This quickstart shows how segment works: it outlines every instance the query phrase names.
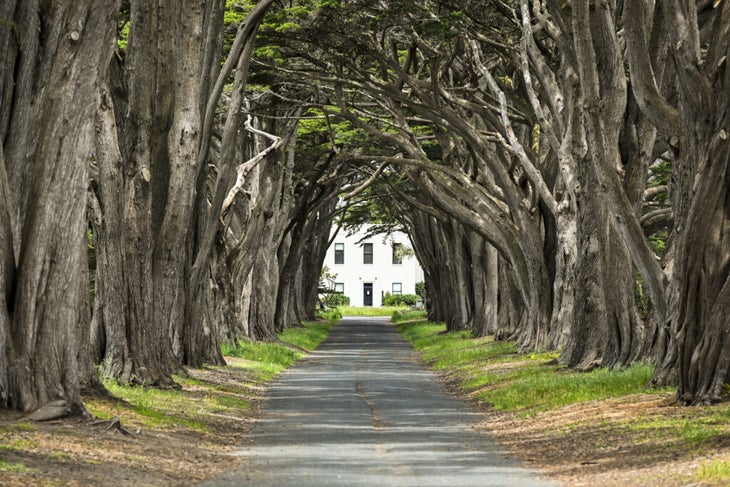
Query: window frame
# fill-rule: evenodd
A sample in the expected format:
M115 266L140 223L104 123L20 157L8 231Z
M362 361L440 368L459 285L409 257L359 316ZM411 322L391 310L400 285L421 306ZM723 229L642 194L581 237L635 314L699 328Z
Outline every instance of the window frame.
M393 282L391 286L391 294L394 295L402 295L402 282ZM396 285L398 286L398 290L396 290Z
M394 242L392 245L392 264L395 265L402 265L403 263L403 256L398 256L398 251L403 248L403 244L402 243Z
M334 244L334 263L337 265L344 265L344 259L345 243L339 242Z
M363 264L369 265L374 264L374 249L373 244L368 242L369 243L363 243ZM369 262L367 261L369 256Z

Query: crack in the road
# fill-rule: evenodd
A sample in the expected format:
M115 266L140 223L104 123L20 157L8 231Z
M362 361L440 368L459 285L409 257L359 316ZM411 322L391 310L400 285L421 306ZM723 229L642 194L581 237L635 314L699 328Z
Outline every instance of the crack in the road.
M380 417L378 413L377 406L374 401L373 401L367 397L364 386L358 376L356 383L356 392L358 396L368 407L370 409L373 427L376 431L380 431L387 426L385 422ZM381 441L378 441L374 444L376 453L381 454L387 453L387 449L383 446Z
M377 406L374 401L368 398L366 394L365 389L359 377L356 382L356 392L358 396L363 400L370 410L374 429L381 429L387 426L386 422L381 419L378 413Z

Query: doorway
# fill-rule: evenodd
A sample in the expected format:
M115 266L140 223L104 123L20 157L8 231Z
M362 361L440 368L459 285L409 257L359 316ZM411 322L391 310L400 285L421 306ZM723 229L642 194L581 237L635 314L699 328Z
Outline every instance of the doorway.
M363 283L363 290L364 293L363 298L363 306L373 306L373 283Z

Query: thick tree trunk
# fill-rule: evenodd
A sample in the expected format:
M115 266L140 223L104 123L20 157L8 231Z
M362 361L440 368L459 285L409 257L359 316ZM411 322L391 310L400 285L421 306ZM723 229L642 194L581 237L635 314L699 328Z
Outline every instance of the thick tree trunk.
M521 295L515 282L515 277L508 262L504 258L500 256L499 263L499 279L500 285L499 290L498 327L495 333L496 340L514 339L519 331L523 329L527 320L527 315Z
M685 403L690 404L718 401L723 395L725 385L730 382L730 332L728 328L728 317L730 313L730 269L727 258L730 253L730 239L728 215L730 215L730 145L726 131L720 124L703 127L708 138L699 168L701 176L696 185L695 197L685 221L684 232L680 235L674 275L677 285L676 318L679 367L679 379L678 398ZM726 128L730 111L726 101L720 119Z
M669 107L662 113L652 113L655 124L662 127L668 125L677 132L670 144L674 153L670 191L675 223L676 251L669 294L670 310L670 345L655 373L654 381L664 384L676 376L679 380L678 399L687 405L716 401L722 397L724 385L730 381L730 348L727 318L730 307L730 273L726 258L730 251L730 239L727 234L730 185L730 147L728 131L730 104L727 60L730 55L730 5L725 1L704 12L704 25L700 24L695 3L679 1L656 5L662 22L656 28L666 29L672 37L671 54L674 58L679 91L676 113ZM646 74L642 67L636 67L636 74Z
M166 141L169 153L169 165L166 169L168 174L164 215L156 240L153 255L155 311L152 326L166 328L172 340L172 349L177 363L182 363L184 358L184 335L196 335L189 327L197 328L203 325L199 320L192 324L186 315L188 298L193 294L190 279L193 243L195 191L197 176L197 159L201 140L203 95L200 83L207 68L202 65L204 36L202 32L206 8L201 0L183 0L180 8L184 13L172 27L178 36L174 46L170 48L170 59L163 58L163 63L172 61L171 80L163 78L162 82L175 86L171 126ZM160 54L167 57L168 53L163 48ZM200 361L188 359L200 366ZM202 286L203 282L196 282L195 286ZM201 306L201 302L196 302L195 306Z
M265 242L259 253L252 271L252 283L250 303L248 313L248 317L250 338L262 341L273 341L276 337L276 330L275 315L278 290L278 262L275 251L269 242L268 246Z
M125 383L133 380L144 384L166 386L173 385L170 375L184 363L199 365L208 358L220 362L220 354L208 347L217 348L217 339L211 339L204 325L205 292L210 266L200 261L198 279L191 281L197 217L195 210L200 168L203 117L212 78L219 70L211 30L220 23L223 12L221 1L181 0L173 2L152 3L132 0L130 12L130 32L124 64L127 92L117 94L116 102L124 116L119 132L121 153L125 161L122 182L110 179L116 174L100 172L100 186L113 185L124 189L117 202L107 193L103 219L123 238L121 265L114 264L104 271L107 288L120 287L123 291L123 320L105 319L107 357L104 361L104 374ZM212 229L217 225L219 206L213 213ZM115 245L104 241L100 247ZM99 237L113 238L103 233Z
M476 337L482 337L495 332L497 328L498 294L498 254L496 250L473 233L468 236L468 242L471 265L470 270L473 292L473 308L471 324L472 334Z
M329 244L329 240L332 227L332 215L336 208L338 200L333 198L325 207L318 217L315 228L306 247L310 249L308 256L305 252L301 267L303 289L300 296L300 308L303 312L304 320L316 320L316 315L321 273Z
M584 370L599 366L625 365L646 356L648 352L646 328L637 313L635 302L635 277L631 258L641 268L657 304L658 313L663 314L665 308L661 270L649 248L636 214L618 174L621 163L619 139L621 123L626 111L627 87L618 41L610 11L588 9L588 4L578 4L573 11L573 31L586 130L585 134L589 156L580 158L577 174L581 189L578 201L578 256L576 264L576 308L569 339L560 359L569 366ZM604 69L596 69L597 63Z
M10 335L12 320L11 309L13 281L15 272L15 259L13 241L12 208L10 190L7 179L5 158L2 144L0 144L0 354L0 405L5 406L8 402L11 393L10 388L8 371L9 365L7 359L9 351Z
M123 183L123 167L117 139L117 130L112 99L106 87L101 88L96 118L96 149L97 171L92 184L93 194L91 221L96 255L95 298L93 323L98 334L102 336L102 375L106 377L129 377L132 369L132 360L126 336L125 295L123 249L123 217L122 213Z
M638 315L635 304L635 276L628 253L620 238L610 224L608 212L600 205L606 196L595 183L595 178L582 175L581 180L585 192L579 197L578 226L578 256L576 264L576 304L568 341L562 352L561 361L571 368L589 370L595 367L609 367L628 364L643 357L646 352L646 336L643 323ZM590 160L584 170L593 171Z
M4 99L13 102L0 106L1 118L10 130L27 130L26 134L12 142L12 150L5 150L0 167L4 218L0 218L3 250L15 247L8 255L3 252L3 300L7 300L2 313L4 350L0 359L0 392L5 406L26 411L63 398L68 413L82 412L79 389L78 360L81 333L89 316L83 311L88 302L86 220L87 160L93 152L93 121L98 83L103 77L112 52L112 39L117 6L114 2L102 3L85 0L69 6L58 2L22 2L13 9L11 1L6 19L13 19L18 41L4 48L3 72ZM0 140L10 140L3 131ZM12 225L17 230L7 234Z

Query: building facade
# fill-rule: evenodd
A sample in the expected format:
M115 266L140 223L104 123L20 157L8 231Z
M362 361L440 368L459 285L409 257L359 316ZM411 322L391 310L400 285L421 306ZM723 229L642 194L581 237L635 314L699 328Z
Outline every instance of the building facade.
M383 297L387 291L392 294L415 294L416 283L423 280L423 272L416 258L412 255L404 255L404 251L413 247L406 233L396 232L386 236L378 235L361 242L371 225L363 225L357 233L349 236L344 232L340 231L328 250L324 264L335 277L334 282L334 289L349 297L351 306L382 306Z

